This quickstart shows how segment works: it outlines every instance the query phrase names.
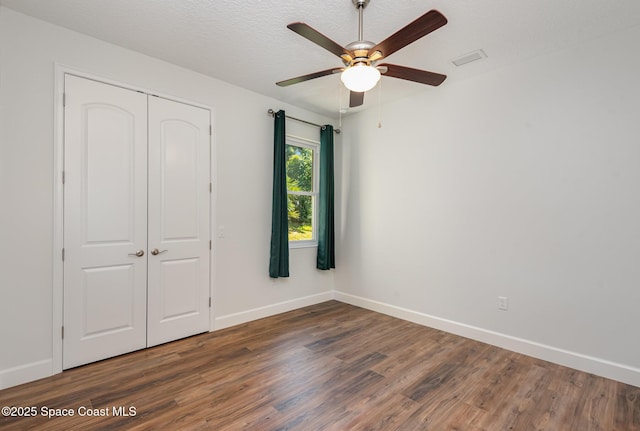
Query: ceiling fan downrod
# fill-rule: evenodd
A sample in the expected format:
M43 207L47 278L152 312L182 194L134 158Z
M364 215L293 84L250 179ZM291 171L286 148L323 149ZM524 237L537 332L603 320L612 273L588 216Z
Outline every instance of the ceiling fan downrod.
M352 0L353 5L358 11L359 18L358 33L358 39L344 47L354 55L350 58L342 58L345 66L350 67L357 64L371 65L372 63L368 56L368 52L375 44L372 42L364 40L363 21L363 12L367 5L369 4L370 0Z
M352 2L358 11L359 17L358 37L358 41L360 41L364 40L363 35L363 12L367 5L369 4L370 0L352 0Z

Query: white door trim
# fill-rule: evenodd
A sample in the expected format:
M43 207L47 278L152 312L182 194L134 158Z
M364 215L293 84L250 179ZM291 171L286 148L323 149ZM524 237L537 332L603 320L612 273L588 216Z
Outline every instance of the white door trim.
M62 253L64 228L63 205L64 190L62 181L64 162L64 108L63 104L64 90L64 74L69 74L157 96L209 110L211 116L210 120L213 130L215 130L213 115L214 111L213 107L165 94L145 88L114 80L59 63L54 63L54 129L53 206L52 294L52 375L62 372L63 345L62 340L63 312L63 289L64 285ZM215 169L216 153L215 136L212 131L210 138L210 173L213 186L210 202L210 229L212 242L214 229L216 197L217 173ZM210 254L210 283L209 287L210 297L213 297L213 284L215 266L215 249ZM212 308L210 308L209 331L213 330L214 317Z

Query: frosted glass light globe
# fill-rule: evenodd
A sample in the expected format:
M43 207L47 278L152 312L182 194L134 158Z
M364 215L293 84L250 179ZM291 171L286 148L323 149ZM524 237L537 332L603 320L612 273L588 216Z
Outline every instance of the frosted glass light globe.
M361 63L359 63L344 70L341 75L341 79L347 89L356 92L365 92L372 89L376 85L379 80L381 75L377 68Z

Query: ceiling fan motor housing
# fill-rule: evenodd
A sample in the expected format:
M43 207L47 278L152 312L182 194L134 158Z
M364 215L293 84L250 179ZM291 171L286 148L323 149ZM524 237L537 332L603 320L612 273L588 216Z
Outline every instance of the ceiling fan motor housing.
M371 48L375 46L375 42L360 40L348 44L345 48L354 54L354 58L347 64L347 66L352 65L359 63L366 63L368 66L372 63L368 53Z

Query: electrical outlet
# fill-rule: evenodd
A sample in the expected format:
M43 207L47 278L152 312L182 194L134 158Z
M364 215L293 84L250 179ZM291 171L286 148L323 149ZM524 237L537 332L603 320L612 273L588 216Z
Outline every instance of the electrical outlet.
M508 298L504 296L499 296L498 299L498 309L503 311L507 311L508 309Z

